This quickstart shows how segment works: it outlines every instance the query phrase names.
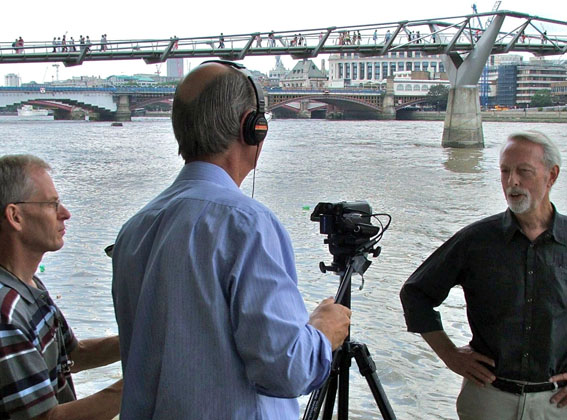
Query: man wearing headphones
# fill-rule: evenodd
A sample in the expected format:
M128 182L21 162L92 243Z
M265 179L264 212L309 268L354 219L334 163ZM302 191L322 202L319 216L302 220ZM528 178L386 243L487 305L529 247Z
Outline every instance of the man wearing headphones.
M347 335L350 322L350 310L326 298L309 317L298 289L293 251L288 233L269 209L242 193L238 187L255 166L267 132L262 91L243 67L235 63L218 61L201 64L179 84L174 99L172 120L180 154L186 163L175 181L124 225L119 234L113 252L113 296L120 335L124 377L121 419L299 419L297 397L318 388L329 374L332 349L339 347Z

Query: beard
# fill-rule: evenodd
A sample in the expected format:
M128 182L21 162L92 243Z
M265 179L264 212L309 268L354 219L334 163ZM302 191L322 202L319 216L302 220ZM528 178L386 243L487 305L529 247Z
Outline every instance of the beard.
M511 187L506 190L506 197L508 205L511 211L517 214L522 214L526 212L531 208L532 202L532 198L530 192L521 188L515 187ZM513 199L510 196L516 194L520 194L520 196Z

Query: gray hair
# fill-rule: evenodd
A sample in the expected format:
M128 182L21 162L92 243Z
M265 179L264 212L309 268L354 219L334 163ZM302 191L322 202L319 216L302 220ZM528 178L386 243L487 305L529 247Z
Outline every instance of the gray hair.
M202 90L199 96L188 103L181 98L179 85L175 94L172 112L172 123L175 136L179 145L179 153L186 162L201 157L210 156L224 152L232 142L236 140L240 133L241 119L245 112L256 107L254 90L244 74L233 69L218 76Z
M34 192L35 186L30 177L30 170L34 168L40 168L50 172L51 166L43 160L35 156L27 154L21 154L19 155L5 155L0 158L0 208L2 217L5 217L5 210L8 204L28 199Z
M543 148L543 162L547 169L550 169L555 166L561 167L561 154L556 144L544 134L535 130L527 130L513 133L508 136L508 140L516 140L525 141L541 145ZM502 147L500 155L501 157L503 148Z

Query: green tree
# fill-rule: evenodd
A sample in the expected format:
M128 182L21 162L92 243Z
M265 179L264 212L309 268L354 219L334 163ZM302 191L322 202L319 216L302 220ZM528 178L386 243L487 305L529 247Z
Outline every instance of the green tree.
M537 108L542 107L549 106L553 105L551 91L547 89L543 89L545 90L540 90L535 93L532 97L530 104L530 107L534 107Z
M443 111L446 110L448 99L449 91L449 87L445 85L438 84L438 85L431 86L427 94L426 101L429 104L439 111L439 110Z

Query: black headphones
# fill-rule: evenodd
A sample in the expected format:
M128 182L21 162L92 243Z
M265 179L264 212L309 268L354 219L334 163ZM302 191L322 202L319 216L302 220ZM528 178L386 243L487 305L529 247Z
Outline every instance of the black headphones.
M256 111L252 111L246 118L243 125L243 136L246 144L254 146L259 145L266 137L268 129L268 124L265 115L265 101L262 89L254 79L246 67L238 63L226 60L208 60L200 64L202 65L208 63L218 63L229 66L244 74L251 84L255 93L257 107Z

